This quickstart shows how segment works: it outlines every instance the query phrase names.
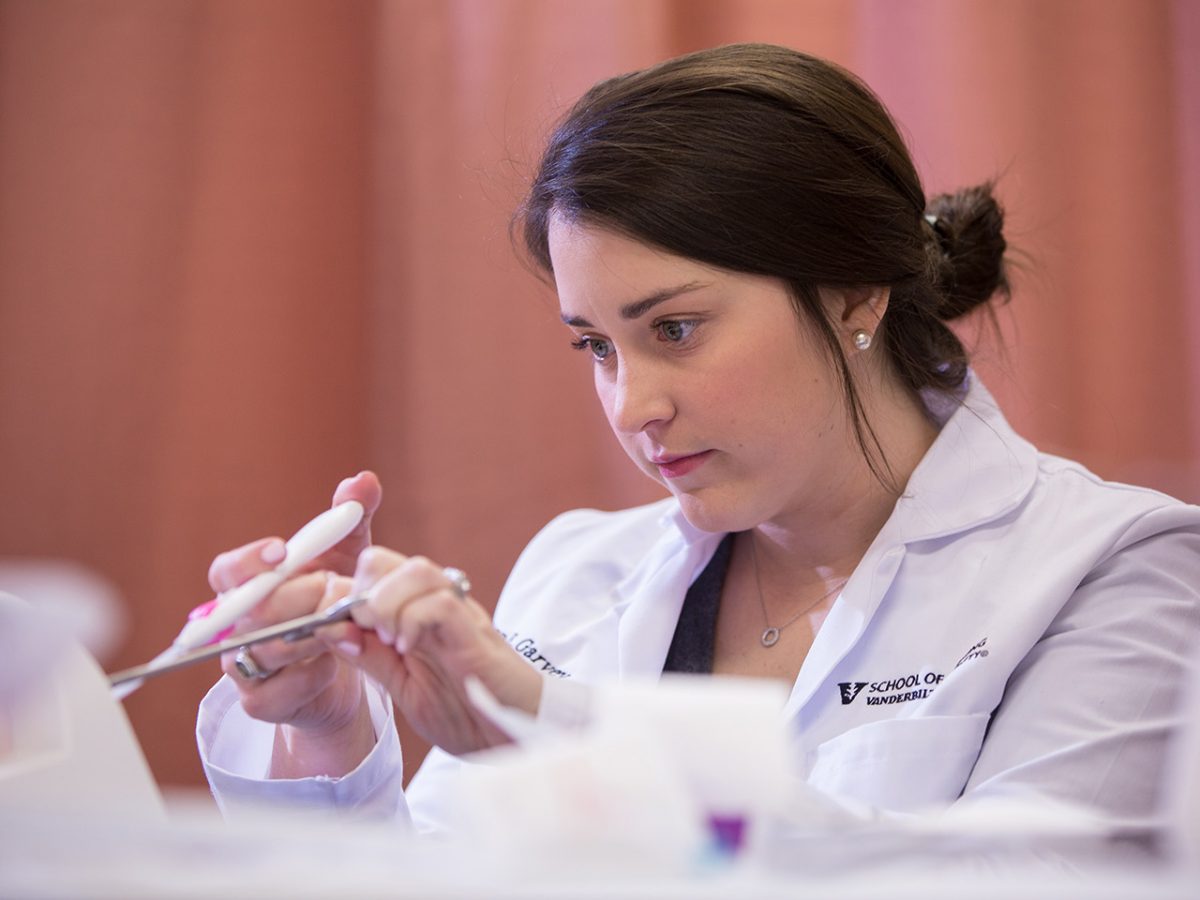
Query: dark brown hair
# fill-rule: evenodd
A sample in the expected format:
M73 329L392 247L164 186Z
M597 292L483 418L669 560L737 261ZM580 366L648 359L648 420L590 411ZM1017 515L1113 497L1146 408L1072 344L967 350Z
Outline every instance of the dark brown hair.
M879 99L854 75L830 63L786 48L759 44L739 44L698 52L598 83L571 108L552 135L528 195L517 215L528 251L540 268L552 272L547 240L550 216L605 228L684 257L734 271L779 278L788 285L799 314L823 340L838 371L859 444L877 477L893 487L887 462L863 410L841 345L818 294L818 287L888 286L889 306L875 337L902 383L914 392L929 388L953 392L965 378L968 355L946 323L1008 290L1004 261L1003 214L987 184L928 201L900 134Z

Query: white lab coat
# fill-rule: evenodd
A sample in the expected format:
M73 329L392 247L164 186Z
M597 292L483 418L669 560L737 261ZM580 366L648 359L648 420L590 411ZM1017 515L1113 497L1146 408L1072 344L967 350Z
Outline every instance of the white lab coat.
M1178 697L1188 664L1200 645L1200 509L1149 490L1104 482L1077 464L1041 453L1013 432L982 385L974 380L962 404L930 409L944 426L881 530L833 605L800 670L784 712L794 734L798 770L810 784L835 796L888 811L909 812L975 798L1039 796L1093 807L1113 824L1139 827L1155 820L1167 743L1180 721ZM673 499L624 512L573 511L553 520L522 553L499 600L495 622L512 645L548 678L587 683L660 675L687 588L708 562L723 535L701 532L687 523ZM231 685L219 682L202 704L197 733L209 781L227 811L244 799L297 801L407 819L426 831L445 826L447 785L465 763L435 748L403 795L400 754L388 704L373 698L379 745L356 771L341 779L265 781L273 729L244 716Z

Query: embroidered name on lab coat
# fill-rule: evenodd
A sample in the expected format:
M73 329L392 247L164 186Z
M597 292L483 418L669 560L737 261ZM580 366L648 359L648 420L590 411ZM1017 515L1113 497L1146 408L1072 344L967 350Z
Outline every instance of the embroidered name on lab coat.
M987 640L986 636L971 647L956 664L955 668L957 668L970 660L978 658L986 658L989 654L989 650L986 648Z
M922 672L886 680L839 682L838 686L842 705L851 705L861 693L866 693L865 702L868 706L902 703L927 698L945 678L944 673ZM990 654L987 648L988 638L984 637L973 645L955 664L955 670L971 660L987 658Z
M571 677L570 673L555 666L539 649L534 639L527 637L521 637L517 632L507 633L498 629L498 633L521 655L529 661L531 665L538 667L541 671L553 676L565 678Z
M888 705L922 699L929 696L944 679L944 673L926 672L884 680L869 682L838 682L842 705L850 705L865 690L865 701L867 706Z

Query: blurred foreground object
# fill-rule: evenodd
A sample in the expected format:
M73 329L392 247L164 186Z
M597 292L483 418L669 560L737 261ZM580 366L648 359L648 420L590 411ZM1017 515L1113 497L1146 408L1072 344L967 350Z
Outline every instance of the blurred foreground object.
M117 647L126 630L127 617L116 590L111 584L87 568L65 560L13 559L0 558L0 592L20 598L42 614L42 620L56 631L75 640L103 663ZM0 666L7 665L9 654L23 649L16 636L0 628ZM38 652L36 647L28 647L24 652ZM0 669L0 681L5 670Z
M67 817L85 816L108 822L116 818L161 822L165 816L163 803L139 744L121 707L111 698L107 678L75 636L84 635L101 647L110 646L115 634L104 605L113 595L94 591L98 582L75 569L63 568L57 577L31 580L40 599L52 593L58 600L33 605L11 594L0 592L0 843L32 813ZM94 596L105 596L107 600L93 606Z
M777 714L786 691L772 682L702 678L600 686L591 691L585 723L553 728L531 719L517 725L522 745L480 753L463 790L459 831L441 840L421 839L386 822L361 822L332 810L256 810L223 823L209 805L172 804L170 823L164 823L158 796L140 764L140 755L99 670L78 648L60 650L58 699L78 738L62 755L43 757L42 769L0 782L0 896L41 897L356 896L444 898L509 897L784 898L806 893L832 898L1005 898L1013 896L1181 900L1195 897L1195 871L1155 858L1123 857L1090 818L1036 804L979 805L937 816L874 817L807 790L788 770L787 735ZM0 605L3 624L26 626L19 601L7 597ZM1057 848L1069 848L1065 866ZM17 771L5 756L2 770Z

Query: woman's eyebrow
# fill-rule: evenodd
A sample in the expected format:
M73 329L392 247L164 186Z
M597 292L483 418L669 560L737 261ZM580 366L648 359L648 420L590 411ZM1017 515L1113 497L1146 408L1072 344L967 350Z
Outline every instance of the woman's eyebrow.
M683 294L709 286L708 282L694 281L658 291L642 299L622 306L619 311L621 318L628 320L637 319L654 307L666 301ZM574 327L594 327L590 322L580 316L571 316L565 313L560 317L566 325Z

